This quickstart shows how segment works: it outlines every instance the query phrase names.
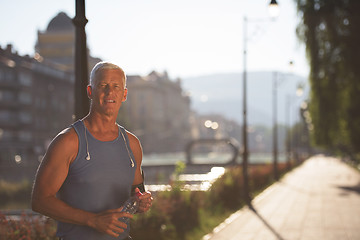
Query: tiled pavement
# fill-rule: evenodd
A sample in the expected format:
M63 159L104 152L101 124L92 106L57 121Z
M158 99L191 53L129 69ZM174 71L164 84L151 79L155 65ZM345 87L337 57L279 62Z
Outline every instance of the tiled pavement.
M252 201L253 208L245 207L235 213L208 235L204 236L203 240L360 240L360 173L346 164L335 158L320 156L316 156L306 160L303 164L286 175L278 182L272 185Z

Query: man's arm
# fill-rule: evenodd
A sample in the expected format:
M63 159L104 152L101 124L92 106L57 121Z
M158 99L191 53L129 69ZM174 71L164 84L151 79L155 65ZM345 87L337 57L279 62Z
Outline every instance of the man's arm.
M139 140L136 136L129 132L127 132L128 137L131 150L132 150L137 166L133 183L133 187L137 187L137 191L135 188L135 192L140 191L139 187L136 186L143 185L144 183L143 173L141 168L142 160L142 148ZM140 203L138 212L144 212L148 211L151 205L153 199L150 192L149 191L145 191L142 193L144 194L139 197L140 199Z
M120 213L120 209L109 210L105 212L97 214L74 208L57 198L56 195L66 178L69 170L69 166L76 157L78 152L78 138L74 129L70 128L60 133L51 143L41 163L36 176L32 194L32 209L37 212L63 222L81 225L86 225L94 228L101 232L114 236L118 236L118 233L123 232L126 227L126 224L118 220L119 217L133 217L129 214L125 213Z

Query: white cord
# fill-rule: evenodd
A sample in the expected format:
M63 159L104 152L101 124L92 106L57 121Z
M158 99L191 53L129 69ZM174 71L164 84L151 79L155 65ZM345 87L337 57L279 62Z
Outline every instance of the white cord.
M85 135L86 145L87 153L86 160L90 160L90 156L88 148L88 142L87 137L85 124L84 123Z
M129 158L130 158L131 162L131 167L134 167L135 165L133 160L130 154L127 144L125 137L121 130L120 131L120 132L122 136L127 150Z

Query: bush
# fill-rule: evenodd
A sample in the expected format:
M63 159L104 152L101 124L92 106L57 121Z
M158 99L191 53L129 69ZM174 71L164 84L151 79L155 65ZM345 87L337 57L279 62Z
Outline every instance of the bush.
M200 223L199 211L203 206L204 193L200 192L182 191L183 183L178 178L185 168L184 163L180 162L176 164L174 176L175 180L172 183L172 190L158 193L150 210L146 214L136 215L134 220L131 226L132 232L131 234L134 239L162 240L162 239L166 240L170 239L177 240L177 239L181 240L185 239L185 235Z
M262 189L270 184L274 181L273 170L273 165L266 164L266 165L251 166L249 169L249 173L250 179L249 183L251 191L258 191Z
M0 180L0 208L8 208L6 207L10 204L14 204L15 203L20 206L24 206L25 208L29 208L30 204L30 200L32 187L29 181L25 180L21 181L23 182L15 183L7 182L3 180Z
M48 218L44 218L39 216L33 216L22 214L19 220L10 220L0 213L0 239L13 240L53 240L57 239L55 236L56 229L56 225L54 220Z
M157 195L153 205L149 211L145 214L136 215L131 226L132 232L131 234L134 239L162 239L166 240L171 239L177 239L181 240L185 239L185 234L200 224L199 217L199 209L202 209L201 202L202 204L201 196L205 193L185 191L183 192L173 191L162 192Z
M218 179L214 182L209 191L208 196L207 203L209 207L214 208L219 211L228 209L232 210L237 209L242 206L244 202L243 183L243 179L242 168L238 166L231 168L227 169L225 173Z

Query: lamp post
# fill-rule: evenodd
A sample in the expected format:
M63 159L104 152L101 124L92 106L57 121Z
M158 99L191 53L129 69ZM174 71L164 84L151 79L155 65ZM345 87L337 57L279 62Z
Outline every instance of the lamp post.
M287 139L286 144L286 158L287 168L290 169L291 165L290 159L291 157L291 144L292 139L290 117L291 98L291 95L287 95L286 108L286 118L287 116L286 123L287 132L286 139Z
M304 85L300 83L297 87L296 90L296 96L287 95L287 102L286 106L287 118L287 137L286 154L286 158L287 164L290 169L291 165L291 159L293 156L294 145L293 140L294 136L293 131L294 130L292 125L291 116L291 111L292 105L297 103L296 98L302 97L302 96L304 92Z
M247 71L246 67L247 53L247 19L248 18L244 17L243 26L244 40L243 65L244 68L243 73L243 126L242 130L243 142L243 153L242 166L243 170L244 186L244 194L245 200L248 205L251 205L251 198L249 193L249 189L248 170L247 172L248 166L248 150L247 129Z
M250 206L251 204L251 199L249 191L249 187L248 168L248 146L247 123L247 28L248 20L246 16L243 19L243 34L244 38L243 43L243 121L242 138L243 142L242 165L243 170L244 190L244 195L246 203ZM271 17L276 17L276 14L278 14L278 5L276 0L271 0L269 7L269 12Z
M278 168L278 140L277 121L277 89L278 85L277 72L274 72L273 75L273 163L274 179L277 180L279 179Z
M277 72L274 72L273 77L273 163L274 179L279 181L278 162L278 134L277 113L277 91L279 84L279 76ZM286 146L286 153L287 163L289 167L290 165L290 160L289 162L290 156L289 156L291 145L289 141L288 142ZM297 96L301 96L303 92L303 88L302 85L298 85L297 89L296 90L296 94ZM288 96L286 107L286 112L290 107L291 100L289 96ZM289 61L289 67L292 68L294 63L292 62L294 61ZM286 121L290 122L290 115Z
M295 160L297 164L299 163L298 146L299 141L298 137L300 136L300 131L301 131L299 127L300 127L299 125L295 123L297 127L295 127L295 140L293 148ZM300 84L298 84L296 91L296 95L297 97L301 97L303 94L303 86L300 82ZM299 116L299 111L296 111L296 116ZM299 117L296 117L295 119L297 122L297 118ZM299 136L296 136L297 134Z
M74 121L83 118L88 113L89 109L89 100L87 96L86 87L88 83L88 71L87 48L86 39L85 26L88 21L85 15L85 0L76 0L76 15L73 21L76 30L75 41L75 113L75 117Z

